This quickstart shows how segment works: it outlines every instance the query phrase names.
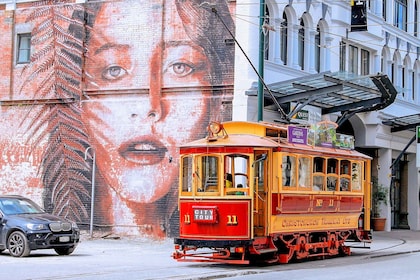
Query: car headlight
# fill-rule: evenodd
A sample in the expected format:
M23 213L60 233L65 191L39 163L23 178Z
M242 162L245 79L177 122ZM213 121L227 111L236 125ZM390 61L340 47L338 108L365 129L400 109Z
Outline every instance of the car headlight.
M27 228L31 230L42 230L47 229L46 225L42 224L27 224Z

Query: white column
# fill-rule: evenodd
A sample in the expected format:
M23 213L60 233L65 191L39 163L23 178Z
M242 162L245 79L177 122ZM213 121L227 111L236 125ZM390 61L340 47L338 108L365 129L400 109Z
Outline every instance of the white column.
M382 148L378 150L378 183L384 185L389 191L391 180L391 172L390 167L392 163L392 149ZM387 218L385 229L386 231L390 231L392 222L391 206L389 199L386 206L382 204L381 208L381 216Z
M408 157L408 195L407 193L408 201L408 223L411 230L420 230L420 208L419 201L420 197L419 195L420 175L420 171L416 166L416 154L409 154Z

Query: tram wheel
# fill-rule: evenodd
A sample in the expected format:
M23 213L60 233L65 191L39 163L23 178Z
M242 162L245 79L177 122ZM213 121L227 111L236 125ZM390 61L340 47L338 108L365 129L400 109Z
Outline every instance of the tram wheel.
M297 240L296 251L295 249L297 259L303 259L308 257L309 253L307 244L308 240L307 237L302 235Z
M339 248L336 234L334 233L330 233L328 237L328 251L330 255L337 255L339 251Z

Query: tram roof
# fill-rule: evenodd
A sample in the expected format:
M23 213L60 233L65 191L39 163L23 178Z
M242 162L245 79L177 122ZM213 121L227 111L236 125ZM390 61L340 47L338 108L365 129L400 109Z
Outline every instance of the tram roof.
M214 141L209 141L205 138L190 142L180 146L180 148L193 148L206 147L210 148L223 147L244 147L275 148L279 148L292 151L301 151L302 153L315 154L332 155L348 157L355 157L369 159L372 158L355 150L334 148L296 144L292 144L278 138L274 138L247 134L229 134L226 138L221 137Z
M201 147L205 146L212 147L220 147L225 146L238 147L242 146L243 147L250 147L248 146L257 147L261 147L274 148L279 146L279 143L266 137L254 135L244 134L229 134L226 138L221 137L214 141L209 141L205 138L190 142L180 146L181 148L190 147Z

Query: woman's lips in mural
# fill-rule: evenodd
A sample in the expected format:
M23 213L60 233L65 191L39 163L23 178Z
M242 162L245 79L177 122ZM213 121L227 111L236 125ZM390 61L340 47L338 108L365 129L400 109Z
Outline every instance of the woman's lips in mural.
M163 160L167 151L167 149L162 143L158 141L148 140L139 141L129 142L121 145L119 149L119 153L128 161L138 164L147 165L151 165L156 164Z

